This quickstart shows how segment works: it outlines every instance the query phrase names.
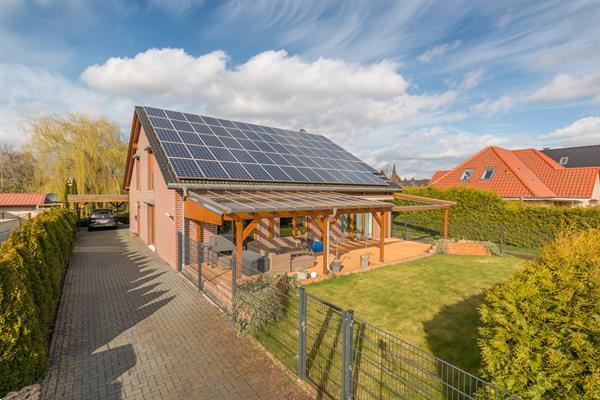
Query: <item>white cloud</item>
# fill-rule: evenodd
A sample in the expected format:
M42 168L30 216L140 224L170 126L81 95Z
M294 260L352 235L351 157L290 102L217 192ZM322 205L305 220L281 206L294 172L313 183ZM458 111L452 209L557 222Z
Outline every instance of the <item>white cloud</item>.
M485 74L485 70L482 68L472 70L466 73L463 78L462 81L458 82L456 80L450 79L446 80L445 82L450 88L462 90L469 90L474 88L478 86L482 79Z
M510 140L489 134L477 135L467 132L450 130L439 126L434 126L429 128L419 129L406 134L399 135L395 144L372 151L360 150L354 153L378 169L395 162L399 176L410 178L430 178L435 171L451 168L483 148L490 145L506 146Z
M507 27L512 20L512 16L509 14L505 14L499 18L497 22L497 25L499 29L503 29Z
M547 102L571 100L580 99L600 95L600 72L595 72L579 77L575 77L568 74L557 74L549 84L539 89L530 96L527 99L534 102Z
M193 10L204 6L205 2L204 0L150 0L147 6L151 9L157 9L165 12L173 16L178 17L183 15Z
M560 128L548 133L539 135L538 139L549 145L568 146L572 146L596 144L600 144L600 117L586 117L576 121L569 125L563 128Z
M0 85L3 89L0 93L0 140L20 145L27 139L28 127L28 122L36 118L52 114L63 114L67 112L83 112L96 117L106 117L120 125L126 136L133 105L130 100L98 94L66 79L61 75L39 67L31 67L18 64L0 63Z
M453 50L459 47L461 42L458 40L452 43L445 43L434 47L429 49L419 56L418 59L421 63L426 63L430 62L434 58L440 57L447 53L448 51Z
M492 116L495 114L509 110L515 103L515 99L509 96L504 96L499 99L494 101L486 100L482 102L471 107L470 110L473 113L483 113L488 116Z
M443 111L454 102L457 94L453 91L429 95L412 94L410 85L397 70L400 64L388 60L367 64L352 63L336 59L322 58L312 61L306 61L285 51L265 51L234 67L227 67L227 55L221 51L193 57L180 49L151 49L132 58L111 58L104 63L87 68L80 78L92 88L105 93L137 99L145 104L163 106L184 105L186 110L210 113L224 117L235 118L293 128L304 128L311 131L328 133L334 138L361 140L368 131L376 135L379 128L424 117L429 113Z

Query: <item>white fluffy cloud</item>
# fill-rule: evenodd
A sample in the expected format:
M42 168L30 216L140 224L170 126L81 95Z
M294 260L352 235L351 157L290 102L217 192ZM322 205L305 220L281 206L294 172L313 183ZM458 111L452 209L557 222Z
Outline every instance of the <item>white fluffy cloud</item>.
M265 51L236 66L228 67L226 53L219 51L199 56L190 55L179 49L151 49L132 58L111 58L102 64L89 67L81 75L82 81L99 92L136 99L144 103L162 106L185 105L189 111L200 111L226 117L243 119L318 132L327 132L335 138L352 138L367 131L375 132L383 126L422 118L430 113L444 110L454 102L457 94L453 91L429 95L412 94L410 85L398 71L398 63L386 60L369 64L353 63L335 59L321 58L311 61L306 61L285 51Z
M474 113L482 113L488 116L491 116L500 112L507 111L515 104L515 100L509 96L504 96L499 99L494 101L486 100L482 102L471 107L470 111Z
M440 57L447 53L447 52L455 49L459 47L461 42L458 40L452 43L445 43L431 48L426 51L417 58L422 63L427 63L435 58Z
M600 72L595 72L590 74L579 77L575 77L568 74L557 74L554 78L548 85L542 87L529 96L528 100L535 102L549 102L571 100L580 99L600 95Z
M557 129L551 132L539 135L538 138L549 145L568 146L572 146L596 144L600 144L600 117L587 117L578 120L563 128Z
M428 178L437 170L449 169L483 148L490 145L505 146L511 146L509 139L503 138L488 134L484 135L477 135L467 132L451 130L438 126L428 128L418 129L410 133L400 135L395 144L371 151L363 150L354 151L360 157L375 167L380 168L395 163L400 176L408 178ZM435 146L429 145L435 142Z
M125 127L131 122L130 117L133 107L133 103L127 99L116 98L96 93L66 79L61 75L39 67L31 67L18 64L0 63L0 116L0 140L19 145L23 143L27 137L28 122L36 118L52 114L63 114L67 112L83 112L96 117L106 117Z

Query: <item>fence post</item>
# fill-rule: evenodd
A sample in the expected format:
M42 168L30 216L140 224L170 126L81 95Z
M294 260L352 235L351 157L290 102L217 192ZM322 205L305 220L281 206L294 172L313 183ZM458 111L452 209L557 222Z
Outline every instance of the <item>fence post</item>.
M299 356L298 361L298 374L301 379L305 379L306 375L306 332L307 324L306 326L307 312L307 299L306 295L305 288L299 288L299 324L298 328L299 334L299 347L298 351Z
M183 246L182 235L181 231L177 231L176 233L177 243L177 268L178 272L182 272L183 260L182 258L183 254Z
M198 243L197 256L197 266L198 280L197 284L199 289L201 290L203 289L202 280L202 267L204 250L204 246L202 243Z
M235 248L232 253L231 263L232 281L232 310L233 308L233 303L235 299L237 287L236 276L236 268L238 267L236 264L236 253ZM235 316L233 312L232 315L235 320Z
M342 400L351 400L353 396L352 389L352 369L353 351L352 347L353 343L353 333L354 313L352 310L348 310L343 313L342 326Z

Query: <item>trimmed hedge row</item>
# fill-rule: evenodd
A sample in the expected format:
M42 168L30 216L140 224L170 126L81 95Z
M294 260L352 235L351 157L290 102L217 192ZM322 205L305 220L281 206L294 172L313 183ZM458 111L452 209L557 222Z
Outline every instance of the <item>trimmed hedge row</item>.
M462 239L498 242L503 234L505 244L523 247L539 247L555 238L558 232L567 225L576 229L583 229L591 227L600 228L600 206L584 208L573 208L558 206L537 206L527 205L517 201L504 201L496 193L468 188L459 188L441 189L430 187L408 188L402 193L454 201L456 205L449 210L449 236ZM402 213L397 217L397 224L404 221L413 228L432 233L443 232L443 210ZM403 205L412 203L396 199L397 203Z
M8 238L0 247L0 394L26 386L43 377L47 361L49 331L52 327L60 294L60 286L63 272L69 260L76 228L76 217L64 208L52 208L25 222L20 229L13 231Z

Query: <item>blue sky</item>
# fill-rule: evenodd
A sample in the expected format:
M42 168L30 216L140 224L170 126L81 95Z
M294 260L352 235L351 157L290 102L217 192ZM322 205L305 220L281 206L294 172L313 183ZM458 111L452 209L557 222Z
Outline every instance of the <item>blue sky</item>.
M409 177L428 177L437 169L447 168L488 144L511 148L600 144L600 23L600 1L535 2L445 1L352 2L348 1L238 1L58 1L46 0L15 2L4 0L0 7L0 139L20 146L27 140L29 121L43 115L82 112L115 120L127 138L134 104L172 108L325 134L378 168L394 161L400 174Z

